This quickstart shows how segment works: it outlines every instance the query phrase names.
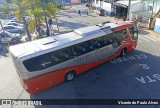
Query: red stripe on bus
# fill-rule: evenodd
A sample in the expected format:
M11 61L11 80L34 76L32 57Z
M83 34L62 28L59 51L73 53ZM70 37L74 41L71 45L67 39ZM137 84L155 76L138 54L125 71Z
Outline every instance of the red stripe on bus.
M64 81L65 74L70 71L73 70L75 71L77 75L86 71L93 68L94 67L99 65L116 57L120 55L121 51L125 46L124 46L122 47L121 47L117 53L112 56L109 57L105 59L99 61L86 64L76 66L65 69L52 72L36 77L31 79L27 80L24 81L24 85L27 85L28 87L28 89L26 89L27 92L31 94L33 94L39 92L48 88L52 86L54 86Z

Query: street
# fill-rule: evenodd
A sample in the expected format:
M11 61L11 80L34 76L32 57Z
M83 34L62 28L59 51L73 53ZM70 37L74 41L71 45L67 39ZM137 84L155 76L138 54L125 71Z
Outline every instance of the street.
M70 82L64 82L60 84L38 93L33 95L28 94L25 90L21 87L18 75L14 67L11 59L9 55L5 56L4 54L0 53L0 70L1 68L0 75L0 99L159 99L160 95L159 90L160 92L159 84L160 86L160 66L159 68L160 60L160 34L154 35L146 31L148 34L139 34L138 44L137 48L133 51L127 53L124 57L116 58L103 64L88 71L76 77L76 79ZM82 12L82 16L78 16L78 13L69 13L63 12L63 14L57 16L58 20L58 24L61 33L82 27L96 24L107 21L112 19L108 17L99 16L94 13L89 13L89 16L88 16ZM86 106L74 105L66 105L68 106L60 105L56 105L54 106L23 106L24 108L68 108L75 107L73 108L92 107L101 108L105 107L110 108L114 108L117 106L97 106L99 105L94 106L90 105ZM19 105L15 105L11 108L20 108L23 107ZM149 108L158 108L158 106L150 105ZM135 107L138 108L143 106L127 106L131 108ZM55 30L54 32L57 30L56 25L52 25ZM9 108L12 106L6 106L3 107ZM123 108L123 105L118 107Z

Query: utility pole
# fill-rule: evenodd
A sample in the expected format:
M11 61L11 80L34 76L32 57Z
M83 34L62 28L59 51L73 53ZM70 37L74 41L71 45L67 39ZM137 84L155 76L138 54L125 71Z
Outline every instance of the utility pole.
M129 20L130 22L131 20L131 12L130 12L131 0L129 0L128 7L128 12L127 16Z
M154 0L153 0L152 4L153 4L152 8L152 12L151 13L149 25L149 29L152 29L153 15L154 8L155 2Z
M103 2L102 4L103 0L100 0L100 6L101 10L102 8Z

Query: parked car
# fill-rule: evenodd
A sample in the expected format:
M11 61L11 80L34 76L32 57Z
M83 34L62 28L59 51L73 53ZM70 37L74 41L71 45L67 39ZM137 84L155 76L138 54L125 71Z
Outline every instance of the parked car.
M10 32L14 33L12 32L20 33L24 31L24 28L20 26L7 25L6 25L2 28L6 31Z
M6 25L10 25L19 26L24 28L24 25L16 22L9 22L11 23L7 23Z
M0 32L0 41L1 43L5 43L9 42L10 43L14 41L18 41L17 42L19 41L19 43L21 38L20 34L12 33L6 31L4 32Z
M18 23L23 24L23 22L18 20L10 20L10 22L14 22Z

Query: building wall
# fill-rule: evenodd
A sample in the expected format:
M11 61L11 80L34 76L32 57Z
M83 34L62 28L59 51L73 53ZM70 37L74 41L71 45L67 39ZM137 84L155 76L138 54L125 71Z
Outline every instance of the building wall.
M96 2L96 0L95 0L94 5L96 7L100 7L106 11L110 12L114 11L112 9L111 3L107 3L102 1L100 2L101 1Z
M63 5L67 4L65 5L71 4L71 0L53 0L58 4L65 4Z
M71 0L71 4L80 4L81 3L80 0Z
M158 12L159 8L160 10L160 0L157 0L154 5L153 13L154 11L155 13ZM153 6L153 2L150 0L151 1L146 1L145 4L145 10L148 11L149 11L149 6Z
M130 13L131 12L143 11L144 9L144 3L141 2L131 5L130 9Z

